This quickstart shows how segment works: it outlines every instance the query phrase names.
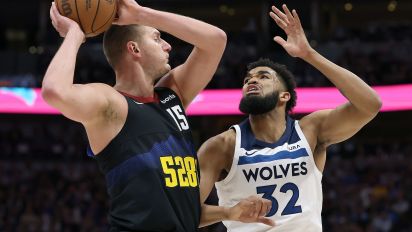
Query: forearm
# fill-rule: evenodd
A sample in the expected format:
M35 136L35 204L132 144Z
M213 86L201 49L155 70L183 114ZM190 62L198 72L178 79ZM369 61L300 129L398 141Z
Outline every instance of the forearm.
M224 31L216 27L201 21L191 18L171 13L160 11L145 7L141 7L138 11L135 23L153 27L166 32L178 38L195 46L200 49L208 51L215 49L224 49L226 42L226 35Z
M354 106L358 109L362 111L369 112L373 113L379 111L381 105L381 101L378 95L374 90L355 74L337 65L330 61L314 50L311 50L305 58L303 58L304 60L313 66L329 79Z
M47 70L43 80L42 86L42 90L45 92L54 91L52 92L68 90L71 87L73 83L75 66L77 53L84 39L84 35L80 32L76 30L70 30L67 34L63 42L58 51L51 62Z
M203 204L202 207L200 223L199 227L202 227L210 225L225 220L229 220L228 215L228 209L224 207Z

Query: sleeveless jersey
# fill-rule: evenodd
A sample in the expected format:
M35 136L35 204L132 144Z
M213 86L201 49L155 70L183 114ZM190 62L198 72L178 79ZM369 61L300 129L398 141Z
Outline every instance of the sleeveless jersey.
M173 91L167 88L154 88L159 101L157 102L142 103L130 97L125 96L128 106L128 114L124 126L118 134L99 154L94 157L105 176L107 188L111 203L109 219L111 227L109 231L172 232L197 232L200 218L200 198L198 186L199 181L197 159L188 122L183 107L179 98Z
M321 182L322 174L316 167L311 149L297 121L287 117L286 130L279 140L274 143L266 143L255 138L248 119L238 125L233 126L236 132L236 141L232 166L226 178L216 183L216 187L219 199L219 205L228 207L251 195L258 195L272 201L272 208L266 216L270 217L276 224L275 228L259 223L249 224L245 223L228 221L223 222L229 231L240 232L255 232L259 231L274 232L292 232L296 231L315 232L322 231L321 217L322 203L322 187Z

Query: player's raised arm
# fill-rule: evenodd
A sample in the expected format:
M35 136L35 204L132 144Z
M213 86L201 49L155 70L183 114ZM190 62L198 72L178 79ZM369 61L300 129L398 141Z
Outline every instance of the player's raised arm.
M376 92L355 74L335 64L324 57L317 52L309 45L296 10L289 11L286 5L282 5L283 11L273 6L270 15L274 20L278 26L284 30L287 36L287 40L277 36L273 39L287 51L289 55L303 59L317 69L329 79L349 101L332 110L324 110L316 112L302 119L302 124L309 121L317 126L317 139L319 143L325 146L345 140L352 136L374 117L379 111L382 104L380 99Z
M189 104L200 91L208 84L216 70L226 46L226 36L225 32L216 27L198 20L175 14L159 11L138 5L134 0L119 0L119 19L115 22L122 25L127 24L139 24L156 28L166 32L184 41L194 45L194 49L184 64L174 69L164 78L158 84L158 86L168 86L175 90L180 96L186 108Z
M103 108L110 104L106 96L105 91L111 91L109 88L102 84L77 85L73 84L76 57L79 49L85 38L85 35L76 22L59 14L54 2L50 9L50 15L53 25L60 35L65 38L62 44L50 64L43 79L42 88L42 95L46 102L56 108L69 118L83 123L87 123L91 120L95 119L97 114L101 113Z

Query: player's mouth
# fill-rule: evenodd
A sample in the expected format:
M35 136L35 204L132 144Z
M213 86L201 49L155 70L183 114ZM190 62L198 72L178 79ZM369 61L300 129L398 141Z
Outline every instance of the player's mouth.
M256 85L252 85L254 84L250 85L249 85L246 90L246 95L257 95L261 93L260 88Z

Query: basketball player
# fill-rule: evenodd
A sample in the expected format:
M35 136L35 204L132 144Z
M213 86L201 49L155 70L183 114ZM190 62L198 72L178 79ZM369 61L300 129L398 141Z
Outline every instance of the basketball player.
M223 222L229 231L243 232L264 231L289 232L298 231L313 232L322 231L321 217L322 201L322 191L321 180L326 158L326 150L328 146L348 139L376 116L382 104L377 93L353 73L329 61L314 50L308 43L296 11L291 11L283 4L283 12L273 6L270 15L279 27L287 33L287 41L278 36L273 39L282 46L289 55L303 59L325 75L341 92L347 98L348 102L333 109L321 110L307 115L299 121L291 119L288 115L296 104L295 84L292 75L284 66L265 59L249 64L243 87L243 96L239 107L242 112L249 115L245 121L218 135L211 138L202 145L198 153L202 178L200 182L201 198L204 202L215 183L219 199L219 206L233 206L241 199L254 193L272 201L272 207L267 215L276 222L275 228L260 224L246 224L239 222Z
M73 83L76 58L79 48L85 39L85 35L77 23L60 15L54 3L50 10L50 16L54 27L65 39L50 64L43 80L42 95L47 102L56 108L67 117L84 125L90 145L90 150L105 175L108 193L111 201L110 216L111 231L163 231L186 232L196 231L199 225L201 208L198 184L199 178L196 153L193 144L189 126L185 113L186 108L197 94L207 85L214 73L223 53L226 43L226 34L218 28L197 20L140 6L134 0L119 0L118 17L115 23L119 26L112 26L105 34L103 44L105 54L116 75L116 83L114 87L99 83L86 84L82 85ZM266 203L257 198L247 198L244 202L232 208L213 208L204 215L205 220L219 220L223 219L236 220L262 221L269 209L270 203ZM161 38L159 31L155 27L195 46L185 63L172 70L168 63L171 46ZM260 216L246 214L257 209Z

